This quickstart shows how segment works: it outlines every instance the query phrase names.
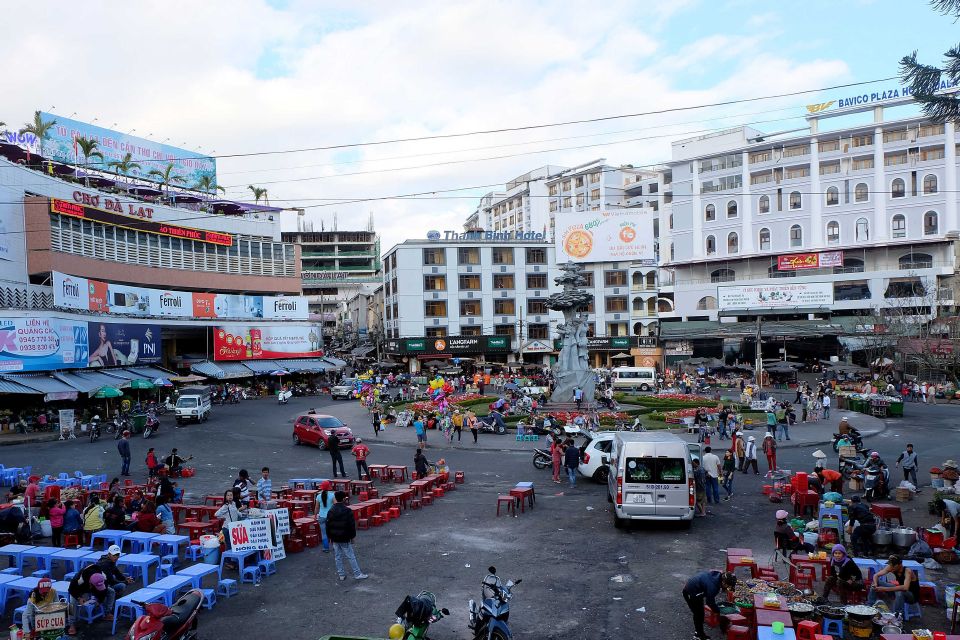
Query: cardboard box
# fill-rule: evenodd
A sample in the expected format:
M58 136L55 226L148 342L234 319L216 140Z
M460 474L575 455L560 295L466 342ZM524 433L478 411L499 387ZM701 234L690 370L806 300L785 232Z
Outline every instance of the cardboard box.
M852 445L847 445L839 447L838 452L840 457L852 458L856 459L858 456L858 452L856 447Z
M848 485L849 489L856 491L863 491L863 481L858 478L851 478Z

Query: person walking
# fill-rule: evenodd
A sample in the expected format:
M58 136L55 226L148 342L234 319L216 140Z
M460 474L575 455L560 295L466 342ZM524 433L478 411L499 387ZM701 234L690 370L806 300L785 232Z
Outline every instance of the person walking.
M580 451L575 445L573 439L569 438L565 441L564 464L569 482L569 487L572 489L576 487L576 475L580 460Z
M344 581L346 577L343 562L344 557L349 561L355 580L363 580L370 577L361 571L353 548L352 542L356 535L356 526L353 513L345 504L348 495L341 490L334 493L335 503L327 514L326 523L327 533L334 549L335 565L339 580Z
M552 436L550 448L551 458L553 469L553 482L560 485L560 471L562 463L563 454L562 445L558 437Z
M478 419L473 411L469 411L467 415L467 425L471 432L473 439L474 444L478 444Z
M734 449L737 460L737 465L740 470L745 472L746 464L746 442L741 431L735 431L735 440Z
M682 595L693 615L696 637L700 640L708 640L709 638L704 629L705 606L710 608L714 612L719 614L720 610L716 600L721 591L732 592L736 586L737 580L736 576L731 572L725 573L717 570L698 573L687 580L682 590Z
M748 469L752 466L755 475L759 475L757 463L757 454L755 440L755 436L749 436L745 447L743 471L744 475L748 473Z
M733 494L732 490L733 484L733 479L736 468L736 462L732 450L727 450L724 454L721 471L721 486L725 489L726 495L723 500L728 501L732 498Z
M772 472L777 470L776 452L777 448L776 441L770 434L766 434L762 445L762 449L766 456L768 464L768 470Z
M776 436L777 426L777 416L775 411L773 407L768 407L766 411L766 419L767 433Z
M708 504L718 504L720 500L719 495L719 479L721 472L721 465L719 457L713 453L710 446L704 447L704 454L702 458L702 466L707 475L706 489L707 497Z
M150 447L147 454L145 458L145 463L148 469L148 476L151 478L155 476L156 472L156 468L159 462L156 455L154 448Z
M369 472L366 459L369 454L369 448L363 443L361 438L357 437L354 445L351 450L352 455L354 456L358 473L358 480L362 480L366 477L369 478Z
M261 508L269 508L270 504L273 500L272 491L272 482L270 478L270 469L267 467L263 467L261 471L261 477L257 482L257 497Z
M121 457L122 465L120 476L130 476L129 470L131 458L130 443L129 444L130 430L125 430L120 441L118 441L117 446L118 451Z
M902 468L904 480L910 482L919 490L917 473L918 463L918 457L915 451L912 443L908 443L905 449L896 460L896 466Z
M342 455L340 449L340 439L333 430L327 439L327 447L329 451L331 459L333 471L333 477L338 478L337 471L338 467L343 478L347 478L347 475L344 469Z
M830 409L832 402L830 394L825 392L822 397L822 404L824 415L824 419L829 419L830 415Z
M452 423L454 431L458 442L461 442L462 428L463 428L464 416L460 413L460 409L456 408L452 417Z
M64 525L64 519L66 510L64 505L57 499L51 498L47 503L48 512L51 524L52 532L52 545L56 547L61 547L62 535Z
M583 399L583 390L578 386L574 389L573 394L574 401L576 404L577 410L580 411Z
M418 444L421 449L426 446L427 439L425 423L422 415L418 414L414 418L414 426Z
M375 435L375 437L379 437L379 433L381 426L381 414L379 408L375 407L372 412L372 416L371 417Z
M707 508L707 499L706 486L708 481L706 472L701 465L699 459L693 458L692 464L695 494L695 517L705 517L710 513Z
M330 543L327 532L326 523L328 514L334 503L334 499L332 483L325 479L320 486L320 493L316 495L317 511L317 519L320 528L323 552L329 552L330 548Z

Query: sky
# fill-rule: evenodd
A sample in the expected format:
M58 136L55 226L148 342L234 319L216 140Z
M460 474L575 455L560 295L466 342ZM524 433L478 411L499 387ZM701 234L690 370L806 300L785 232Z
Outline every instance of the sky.
M545 165L574 166L603 157L610 164L652 165L670 160L670 142L743 123L770 133L803 127L804 105L901 84L895 79L856 89L839 89L775 99L766 96L895 77L900 57L917 49L922 61L939 64L943 52L960 40L960 26L919 0L857 0L772 3L743 0L652 0L596 3L507 1L327 2L301 0L175 0L122 3L92 0L81 3L7 0L0 9L6 27L0 46L6 72L0 99L0 119L13 128L29 120L37 109L130 132L214 155L260 155L218 158L218 181L234 199L253 200L248 184L267 188L271 205L304 208L315 228L364 229L371 215L385 250L403 239L424 237L429 229L459 229L482 195L526 171ZM386 144L369 144L404 138L439 136L680 108L685 110L584 124ZM296 229L296 213L284 212L284 230ZM728 106L686 108L741 99ZM318 147L339 147L305 152L270 153Z

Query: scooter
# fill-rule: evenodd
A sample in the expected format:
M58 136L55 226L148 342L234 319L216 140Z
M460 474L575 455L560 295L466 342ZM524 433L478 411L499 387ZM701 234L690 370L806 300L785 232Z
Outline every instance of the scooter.
M90 442L93 443L97 441L100 438L101 434L100 418L99 415L95 415L91 420L88 427Z
M182 596L171 608L162 603L147 603L132 601L146 611L132 625L126 636L126 640L196 640L197 619L203 600L203 596L200 590L194 589Z
M501 414L497 411L493 411L489 415L478 418L478 427L481 432L490 433L495 433L499 435L502 435L506 433L506 427Z
M482 602L479 606L473 599L469 600L469 617L468 626L474 633L477 640L483 639L490 640L512 640L512 634L507 623L509 616L509 602L512 597L512 589L515 585L520 584L523 580L509 581L504 585L496 573L496 568L492 566L488 568L489 574L482 580Z
M833 441L832 445L835 452L839 452L839 442L844 439L848 440L849 442L859 450L863 449L863 443L861 433L856 429L851 426L847 435L836 433L833 434Z
M430 624L438 621L450 613L447 608L437 609L436 600L434 593L423 591L415 597L407 595L396 611L397 621L390 629L388 637L392 640L427 640L426 632Z
M548 469L552 464L552 457L549 451L545 449L539 449L535 448L533 451L533 466L538 469Z
M152 434L159 430L160 422L156 415L153 411L148 412L144 428L143 435L144 439L150 438Z
M288 404L290 398L293 394L293 392L288 390L281 390L278 394L278 404Z
M864 479L865 499L869 501L887 499L889 496L889 470L884 466L879 468L875 467L865 467L863 471Z

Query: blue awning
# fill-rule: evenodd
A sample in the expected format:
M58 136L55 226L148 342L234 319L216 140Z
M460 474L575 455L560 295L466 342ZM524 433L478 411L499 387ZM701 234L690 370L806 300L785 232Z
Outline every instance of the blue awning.
M329 356L324 356L324 360L332 364L337 368L342 368L346 366L347 362L341 359L327 355Z
M178 375L177 373L156 367L148 366L143 366L141 367L126 367L125 370L131 372L136 375L141 379L153 380L157 378L167 378Z
M62 381L46 375L39 374L35 375L27 374L4 374L3 378L34 390L41 393L76 393L77 389Z
M41 394L42 392L7 379L0 378L0 394Z
M321 359L282 359L275 361L279 368L287 370L291 372L321 372L329 370L334 370L336 366Z
M275 370L284 368L276 362L272 360L250 360L246 361L243 361L243 365L247 367L255 373L255 374L262 375L268 374Z
M221 362L216 364L224 373L223 378L227 379L232 378L252 377L253 373L250 369L243 364L238 362Z
M204 361L191 366L191 371L197 374L214 378L220 380L253 376L253 372L242 364L234 362L224 362L216 363L208 361Z
M206 361L191 365L191 372L200 375L215 378L222 378L224 374L223 370L212 362Z

